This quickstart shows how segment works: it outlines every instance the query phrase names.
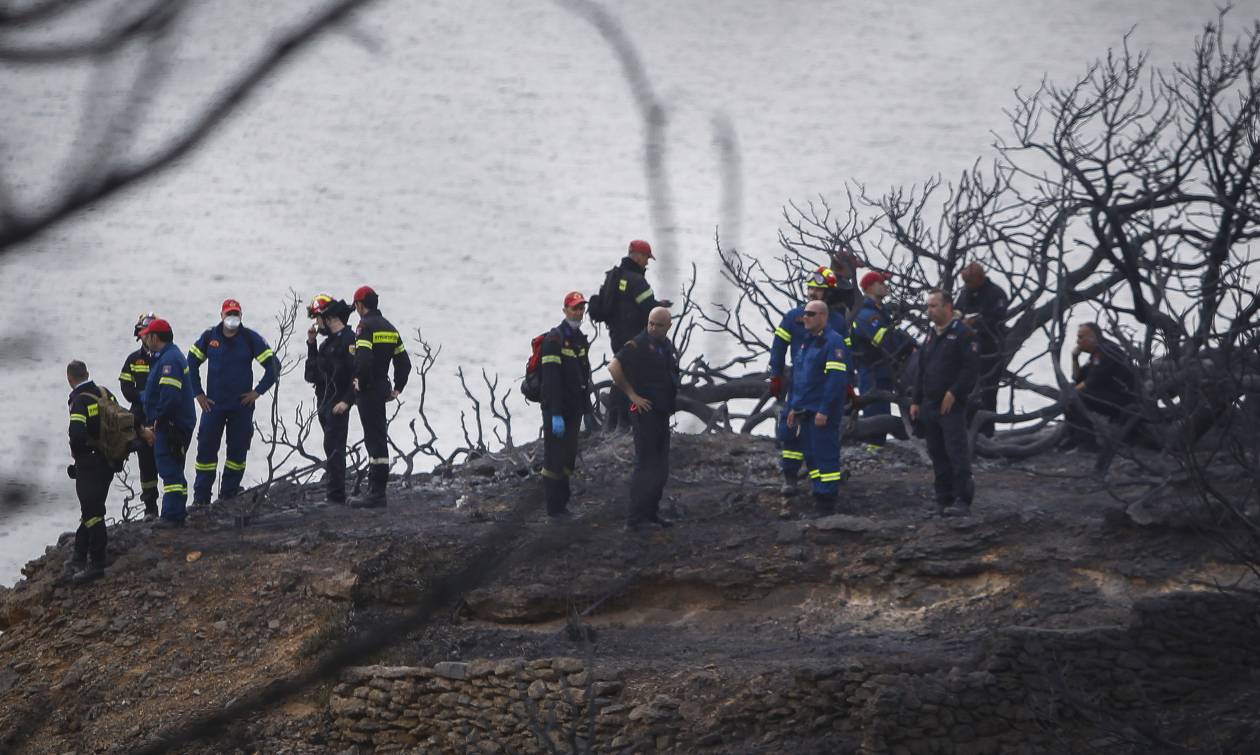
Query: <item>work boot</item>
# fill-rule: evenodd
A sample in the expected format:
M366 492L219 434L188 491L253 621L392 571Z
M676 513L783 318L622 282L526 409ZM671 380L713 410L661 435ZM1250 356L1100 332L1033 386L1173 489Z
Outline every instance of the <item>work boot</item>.
M573 518L573 514L566 509L562 509L554 512L547 512L548 521L552 523L563 523L571 521Z
M374 494L369 493L364 495L353 496L349 499L348 506L353 509L384 508L388 506L384 495Z
M674 526L674 522L663 518L658 515L654 515L649 521L649 523L663 529L667 529Z
M815 509L814 513L816 517L822 517L829 516L835 513L836 498L834 495L814 494Z
M797 473L791 472L784 472L784 483L780 490L782 495L789 498L797 495L799 491L797 483L798 477Z
M63 576L70 579L75 574L83 569L87 564L86 556L79 556L75 555L66 560L63 566Z
M970 512L970 503L960 499L955 499L952 504L947 507L941 512L943 517L962 517L969 516Z
M74 574L70 579L74 584L79 585L87 583L104 577L104 566L95 562L88 562L83 569Z

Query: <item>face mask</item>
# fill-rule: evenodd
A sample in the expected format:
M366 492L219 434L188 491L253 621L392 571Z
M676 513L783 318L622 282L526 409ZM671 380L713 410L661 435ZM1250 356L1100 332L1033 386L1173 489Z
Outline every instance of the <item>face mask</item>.
M240 328L242 321L241 316L227 316L223 320L224 327L229 330L236 330Z
M575 320L566 318L566 322L572 329L576 330L580 330L581 325L583 321L581 319Z

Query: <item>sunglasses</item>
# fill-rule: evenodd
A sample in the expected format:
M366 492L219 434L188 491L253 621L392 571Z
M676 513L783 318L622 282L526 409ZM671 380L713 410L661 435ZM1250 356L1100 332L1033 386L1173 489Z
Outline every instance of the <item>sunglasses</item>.
M803 312L803 317L810 317L821 316L822 313L810 311Z
M811 282L819 286L829 286L828 276L821 272L815 271L810 278Z

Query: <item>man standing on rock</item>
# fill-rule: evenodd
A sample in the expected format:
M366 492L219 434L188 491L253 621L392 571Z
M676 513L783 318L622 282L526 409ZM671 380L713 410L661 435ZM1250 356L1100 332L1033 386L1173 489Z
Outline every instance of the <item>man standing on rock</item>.
M140 333L143 344L154 358L149 377L142 395L147 425L141 432L143 439L153 447L157 470L163 484L162 510L159 519L153 526L158 529L182 527L186 516L187 484L184 470L186 455L196 424L193 392L186 360L178 347L174 345L171 325L161 318L151 321Z
M210 503L217 470L218 453L226 429L226 448L224 470L220 486L220 498L227 500L239 494L253 432L254 403L278 380L279 364L272 350L260 334L242 325L242 307L235 299L227 299L221 305L221 323L205 331L188 351L189 376L193 391L202 413L198 431L193 504L205 506ZM200 376L200 364L208 361L207 390L203 391ZM255 360L265 371L257 385L253 385L253 364Z
M671 316L666 307L657 307L650 312L646 329L622 346L608 367L615 385L630 399L636 457L636 462L630 483L630 502L626 528L631 531L654 527L670 527L672 523L659 517L659 504L669 474L670 420L675 410L680 379L674 348L668 338Z
M794 496L797 491L797 482L804 455L801 436L795 429L789 428L787 422L790 412L791 391L784 390L787 357L790 351L793 368L796 364L802 346L810 336L804 320L805 305L787 311L774 332L770 348L769 391L770 395L783 401L775 433L780 447L780 467L785 481L781 491L784 496ZM809 301L822 301L829 304L828 325L844 338L847 349L849 328L845 307L833 297L839 281L831 269L820 267L811 274L805 285Z
M135 428L138 436L145 423L142 395L150 373L153 356L142 346L127 357L119 376L121 392L130 403L130 410L135 420ZM140 475L141 499L144 506L144 521L151 522L157 518L158 478L153 450L147 443L140 443L136 451ZM158 316L150 312L140 316L133 329L136 340L140 340L139 332Z
M979 368L978 401L970 402L968 414L968 423L977 410L981 409L996 413L998 386L1003 358L1003 346L1006 333L1008 298L1005 292L987 277L984 267L978 262L973 261L963 268L961 275L964 285L954 304L955 315L976 332L979 352ZM990 418L982 425L980 432L991 438L996 426Z
M400 395L409 380L411 363L400 334L380 312L378 294L370 287L365 285L356 290L353 299L359 318L356 335L355 370L356 402L363 430L365 446L369 456L368 491L366 495L357 496L350 501L351 508L378 508L387 506L386 491L390 467L386 404ZM389 374L391 363L393 367L393 384L391 389Z
M806 305L803 317L807 335L794 362L792 388L787 425L790 432L798 434L813 487L816 513L823 515L834 513L838 494L838 488L843 476L840 465L841 427L844 420L848 383L848 353L844 338L828 325L829 308L823 301L811 301Z
M895 392L893 368L897 359L915 346L913 338L894 326L893 319L885 308L884 301L890 292L888 283L892 277L891 273L871 270L862 277L860 285L865 297L854 323L852 343L855 360L858 364L859 392L864 397L873 392ZM863 417L891 415L891 403L887 400L867 402L862 410ZM884 444L885 436L881 435L866 446L869 451L878 451Z
M970 450L967 429L966 405L978 379L979 353L974 331L960 320L953 318L953 304L943 291L934 288L927 296L927 313L933 327L920 352L918 377L915 384L910 412L911 421L919 422L933 466L936 509L942 516L964 516L968 514L975 493L970 467Z
M105 503L114 474L113 466L95 445L101 438L100 401L108 394L91 380L85 363L75 360L67 365L67 378L72 389L69 398L69 442L73 463L67 469L68 476L74 480L81 513L80 524L75 534L73 557L66 562L66 574L78 585L104 576L107 536Z
M621 261L616 273L611 316L608 322L612 350L615 354L629 341L644 331L649 319L649 313L656 308L673 306L670 300L657 300L652 289L646 280L645 273L650 260L655 258L650 244L644 240L634 240L629 243L627 254ZM615 387L610 393L607 429L611 431L619 429L626 432L631 426L629 398Z
M562 520L570 516L567 506L570 496L570 478L575 467L582 419L589 410L590 381L589 342L580 329L587 305L586 298L582 293L574 291L567 294L563 301L564 320L546 334L540 348L541 406L543 420L544 450L543 476L547 515L553 520Z
M325 484L327 501L336 504L345 504L346 443L349 423L349 410L354 401L355 334L346 324L352 310L351 306L326 294L318 294L307 308L308 316L315 321L307 335L308 352L304 370L304 379L313 385L316 395L317 416L323 432L323 448L325 452ZM321 334L325 336L323 343L316 347L316 337Z

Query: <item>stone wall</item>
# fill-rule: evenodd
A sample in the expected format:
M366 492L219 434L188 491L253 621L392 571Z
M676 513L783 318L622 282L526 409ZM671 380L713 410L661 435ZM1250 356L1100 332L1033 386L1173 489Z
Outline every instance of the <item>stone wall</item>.
M1140 601L1129 626L1070 630L1007 628L992 637L982 658L945 663L899 662L883 656L748 676L707 667L684 672L604 671L573 658L437 664L433 667L367 667L348 670L330 698L334 741L344 748L363 751L544 752L544 736L568 752L571 738L594 739L594 752L743 751L941 753L1046 753L1114 746L1106 734L1155 710L1228 700L1230 688L1250 688L1260 676L1260 611L1254 600L1214 593L1187 593Z

